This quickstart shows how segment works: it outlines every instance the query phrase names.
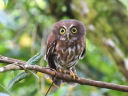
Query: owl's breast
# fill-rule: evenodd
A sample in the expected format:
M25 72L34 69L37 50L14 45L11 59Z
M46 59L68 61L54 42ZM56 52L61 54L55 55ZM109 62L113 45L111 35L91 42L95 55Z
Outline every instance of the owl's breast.
M70 43L66 42L58 42L56 46L55 57L55 63L56 65L60 65L62 67L68 68L67 67L69 68L76 64L77 63L82 50L82 44L79 42L80 43L76 42L71 43L69 42Z

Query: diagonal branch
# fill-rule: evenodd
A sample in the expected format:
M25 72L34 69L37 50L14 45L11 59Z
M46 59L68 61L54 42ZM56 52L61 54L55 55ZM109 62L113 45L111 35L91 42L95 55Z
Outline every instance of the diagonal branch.
M73 80L73 79L70 75L66 74L63 74L59 72L57 72L53 70L38 66L39 65L25 65L25 62L23 61L11 58L2 56L0 56L0 63L4 63L11 64L0 68L0 73L5 72L11 70L22 70L26 69L33 70L47 74L53 76L55 76L56 73L56 77L60 79L64 80L68 82L72 82L77 83L83 85L87 85L94 86L102 88L106 88L120 91L127 92L128 92L128 86L124 85L118 85L113 83L109 83L105 82L92 80L81 78L78 80Z

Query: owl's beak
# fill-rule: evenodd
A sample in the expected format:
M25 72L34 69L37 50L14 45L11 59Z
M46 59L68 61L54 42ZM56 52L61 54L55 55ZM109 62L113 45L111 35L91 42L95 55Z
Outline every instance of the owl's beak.
M67 32L67 38L69 41L69 38L70 40L69 35L71 33Z

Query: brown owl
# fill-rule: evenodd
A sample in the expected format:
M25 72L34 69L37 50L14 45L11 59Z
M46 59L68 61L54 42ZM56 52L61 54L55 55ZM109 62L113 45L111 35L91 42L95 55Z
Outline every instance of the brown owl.
M77 75L76 74L75 66L77 63L79 59L83 58L86 50L85 32L85 28L83 24L80 22L76 20L71 19L69 20L62 20L58 22L55 23L53 27L52 31L49 36L48 38L46 55L46 60L48 64L48 68L49 67L57 71L62 72L66 74L67 72L71 75L73 79L76 79ZM61 84L61 80L57 79L55 80L55 84L59 86Z

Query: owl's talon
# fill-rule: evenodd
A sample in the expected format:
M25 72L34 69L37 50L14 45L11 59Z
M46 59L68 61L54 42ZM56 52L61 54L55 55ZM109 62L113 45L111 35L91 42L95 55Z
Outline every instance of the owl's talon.
M70 70L70 75L73 79L74 81L76 79L76 75L71 71Z
M62 72L62 70L60 69L57 71Z
M57 70L58 72L62 72L62 69L58 67Z
M66 70L63 70L63 73L66 74Z
M66 74L66 70L64 70L58 67L57 70L59 72Z
M77 80L80 80L79 76L78 78L77 76Z
M79 80L81 79L75 74L76 79Z

